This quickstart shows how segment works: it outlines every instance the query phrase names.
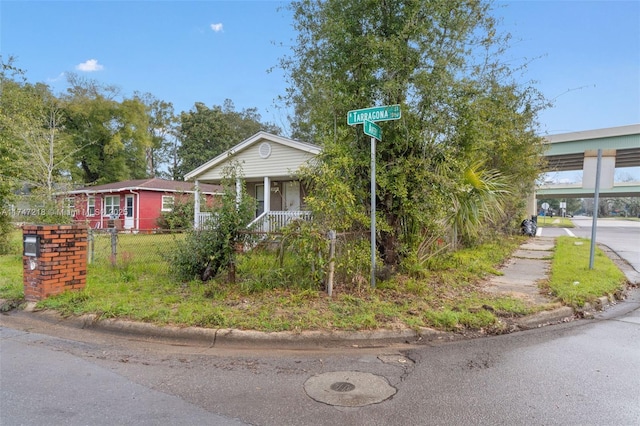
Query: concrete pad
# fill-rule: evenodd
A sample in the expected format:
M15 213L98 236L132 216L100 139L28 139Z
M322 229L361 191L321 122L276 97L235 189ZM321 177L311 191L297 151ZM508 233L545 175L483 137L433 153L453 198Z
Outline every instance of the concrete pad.
M540 259L547 259L553 257L553 251L543 250L525 250L519 249L514 252L513 257L517 258Z
M553 238L536 237L530 239L525 243L521 245L520 249L531 250L543 250L552 251L555 246L555 239Z
M522 245L521 244L521 249L532 250L537 250L552 251L555 245L552 243L546 244L548 243L526 243Z
M551 265L551 260L523 259L511 259L501 271L503 275L492 277L490 281L491 284L498 283L516 283L516 284L537 286L537 282L543 279L547 278Z

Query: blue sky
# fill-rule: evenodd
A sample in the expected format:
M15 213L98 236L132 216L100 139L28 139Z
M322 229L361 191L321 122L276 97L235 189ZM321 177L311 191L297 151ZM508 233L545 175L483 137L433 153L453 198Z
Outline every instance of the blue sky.
M12 54L18 58L17 65L26 70L29 82L47 82L56 92L65 89L64 73L71 71L98 81L119 86L125 96L135 91L148 92L162 100L172 102L177 113L191 109L196 101L210 106L221 105L226 97L233 101L237 109L257 107L263 119L286 128L286 113L274 107L274 100L285 92L287 85L282 73L277 67L279 58L287 54L295 38L290 13L281 8L286 2L266 1L29 1L0 0L0 51L4 58ZM541 134L552 134L640 123L640 1L497 1L495 14L503 19L502 28L513 34L513 46L507 58L516 65L532 60L522 79L538 81L537 86L549 98L555 98L555 106L541 115ZM368 105L354 105L355 110Z

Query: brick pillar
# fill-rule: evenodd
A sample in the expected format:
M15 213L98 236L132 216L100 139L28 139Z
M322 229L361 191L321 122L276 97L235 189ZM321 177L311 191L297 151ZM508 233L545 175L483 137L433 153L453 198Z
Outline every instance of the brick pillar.
M26 301L38 301L65 291L83 289L86 284L87 256L87 241L88 229L86 225L24 225L23 230L23 235L36 236L39 246L39 253L35 256L23 256L23 277L24 293Z

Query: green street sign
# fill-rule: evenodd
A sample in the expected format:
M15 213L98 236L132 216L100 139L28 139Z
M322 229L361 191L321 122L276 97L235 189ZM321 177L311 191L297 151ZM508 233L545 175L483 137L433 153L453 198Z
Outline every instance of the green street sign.
M367 120L373 122L396 120L401 118L400 104L392 105L368 108L349 111L347 115L347 121L348 125L363 124Z
M379 141L381 141L381 128L377 125L369 120L365 120L363 128L364 128L364 133L378 140Z

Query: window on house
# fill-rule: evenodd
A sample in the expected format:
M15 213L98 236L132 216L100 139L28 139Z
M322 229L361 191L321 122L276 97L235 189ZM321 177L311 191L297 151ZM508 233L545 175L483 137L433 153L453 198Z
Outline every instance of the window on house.
M87 216L94 216L95 214L95 197L89 197L87 201Z
M63 214L69 215L73 215L74 214L75 206L75 198L71 197L67 197L64 201L64 209Z
M104 215L107 216L115 215L119 215L120 205L120 196L105 196L104 201Z
M174 206L174 196L162 196L162 211L172 211Z

